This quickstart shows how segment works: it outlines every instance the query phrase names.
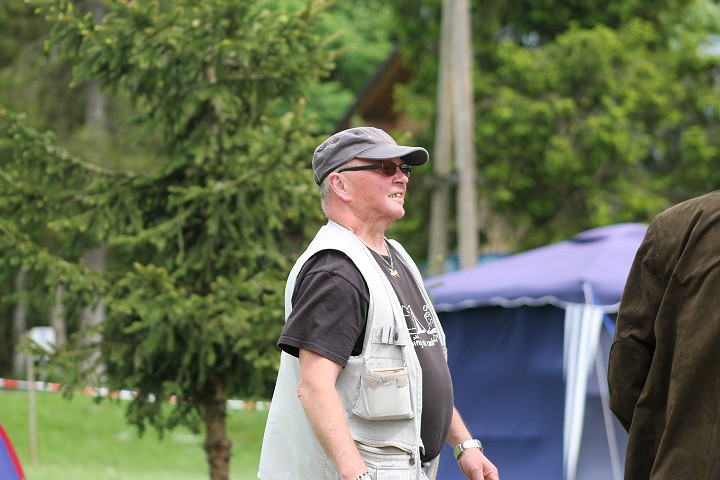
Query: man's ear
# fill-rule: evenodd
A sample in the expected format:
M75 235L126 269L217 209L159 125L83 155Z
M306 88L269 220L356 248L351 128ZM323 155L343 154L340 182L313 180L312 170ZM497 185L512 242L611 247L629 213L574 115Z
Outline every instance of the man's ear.
M349 200L351 197L350 193L347 189L348 185L343 176L334 172L329 175L327 179L330 188L334 193L337 196L342 200Z

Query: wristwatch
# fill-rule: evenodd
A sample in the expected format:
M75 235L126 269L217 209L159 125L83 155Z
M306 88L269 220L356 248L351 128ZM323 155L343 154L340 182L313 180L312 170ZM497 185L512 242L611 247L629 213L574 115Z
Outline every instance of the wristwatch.
M468 449L475 448L479 448L483 453L484 451L481 441L477 439L470 439L472 440L467 440L457 445L454 449L454 455L457 461L462 452Z

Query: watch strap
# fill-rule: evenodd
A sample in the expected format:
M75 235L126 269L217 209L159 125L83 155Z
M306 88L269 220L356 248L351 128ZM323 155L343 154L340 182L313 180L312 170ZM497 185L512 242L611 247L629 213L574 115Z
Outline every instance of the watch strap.
M453 452L456 459L457 460L462 453L464 451L471 448L477 448L484 452L482 444L479 439L471 439L463 442L459 444L454 448Z

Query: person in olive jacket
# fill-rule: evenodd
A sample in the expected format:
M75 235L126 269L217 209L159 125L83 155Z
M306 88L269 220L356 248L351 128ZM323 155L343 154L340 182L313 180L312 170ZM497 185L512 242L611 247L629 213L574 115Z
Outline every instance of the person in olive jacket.
M629 434L625 466L625 480L672 479L720 480L720 190L678 204L657 215L651 223L635 257L620 304L614 341L611 348L608 371L611 409Z

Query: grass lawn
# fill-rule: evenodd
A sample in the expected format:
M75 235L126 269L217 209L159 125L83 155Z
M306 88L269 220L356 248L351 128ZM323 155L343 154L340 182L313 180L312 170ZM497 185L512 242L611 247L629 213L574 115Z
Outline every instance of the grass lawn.
M136 429L125 422L124 414L127 403L104 400L98 404L90 397L76 394L70 401L59 393L37 392L38 463L31 466L28 419L28 392L0 389L0 419L17 452L28 480L204 480L210 478L202 446L204 437L194 435L184 428L165 433L164 439L159 439L154 430L148 429L142 437L138 437ZM255 480L260 449L267 412L228 410L228 435L233 443L230 467L232 480Z

